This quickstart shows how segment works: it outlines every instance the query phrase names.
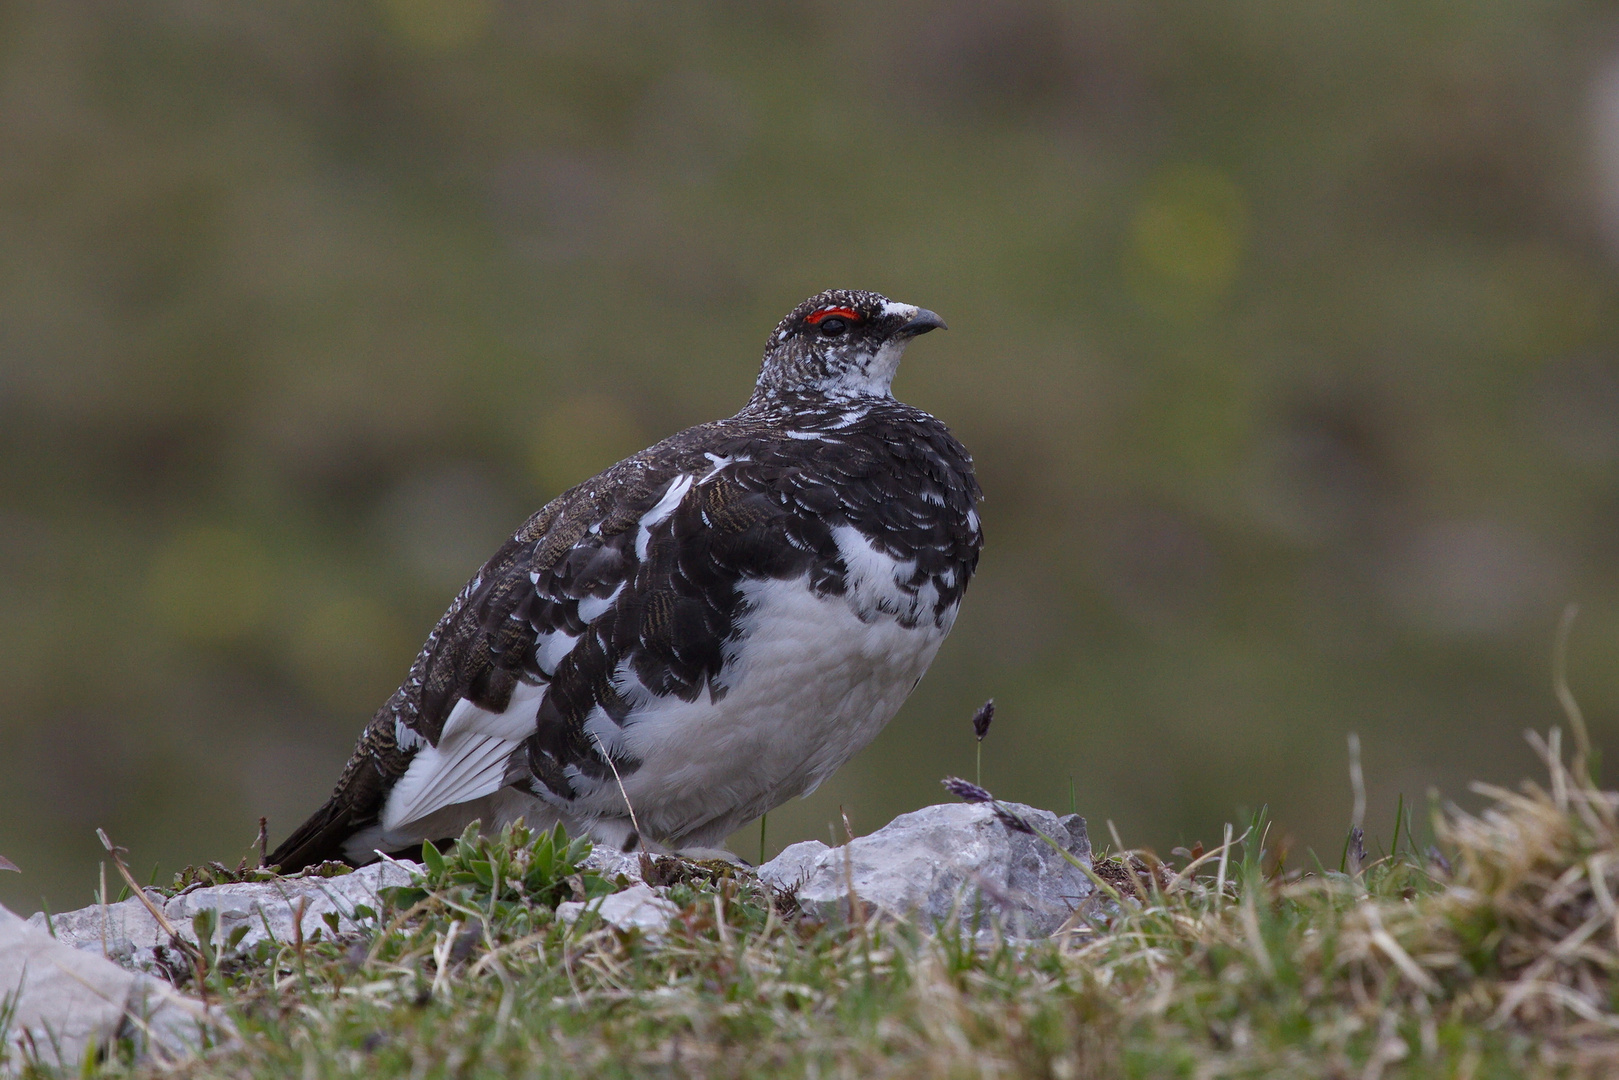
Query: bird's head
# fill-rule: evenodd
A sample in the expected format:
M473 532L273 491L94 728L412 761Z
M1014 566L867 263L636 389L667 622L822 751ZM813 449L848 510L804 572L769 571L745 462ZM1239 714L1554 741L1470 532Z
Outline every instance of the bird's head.
M946 326L935 312L896 302L874 292L830 289L804 301L783 319L767 343L755 397L810 394L836 398L870 396L887 397L904 348L913 337Z

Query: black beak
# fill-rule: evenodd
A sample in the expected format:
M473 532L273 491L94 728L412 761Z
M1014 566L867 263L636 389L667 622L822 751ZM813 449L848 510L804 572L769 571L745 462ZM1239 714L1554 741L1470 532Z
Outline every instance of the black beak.
M941 316L930 310L922 309L914 316L899 328L896 333L913 337L937 329L948 329Z

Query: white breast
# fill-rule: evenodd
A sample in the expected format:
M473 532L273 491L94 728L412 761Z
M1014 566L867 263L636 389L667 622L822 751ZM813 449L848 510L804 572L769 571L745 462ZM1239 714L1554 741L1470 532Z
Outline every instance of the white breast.
M926 670L947 633L954 611L937 627L930 618L909 629L888 614L873 618L860 602L870 591L817 598L805 579L756 581L743 586L748 606L724 672L724 692L714 701L706 693L690 704L674 698L653 699L636 711L624 733L622 749L643 763L622 780L642 828L657 842L691 846L715 846L739 826L791 797L808 793L875 737L903 703ZM585 812L623 815L624 797L611 781L582 797L575 805Z

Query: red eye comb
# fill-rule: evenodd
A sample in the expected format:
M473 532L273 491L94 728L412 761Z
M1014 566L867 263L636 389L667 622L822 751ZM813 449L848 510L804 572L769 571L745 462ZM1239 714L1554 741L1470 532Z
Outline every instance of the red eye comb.
M863 322L863 318L860 313L851 308L845 307L829 307L817 311L808 316L805 321L810 325L817 325L824 320L830 317L839 317L855 323Z

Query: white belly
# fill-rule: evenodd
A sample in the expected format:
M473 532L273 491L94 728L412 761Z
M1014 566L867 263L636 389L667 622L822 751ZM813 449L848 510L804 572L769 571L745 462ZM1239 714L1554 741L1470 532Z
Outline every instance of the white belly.
M928 667L948 631L953 611L940 627L927 620L909 629L887 615L863 623L848 597L815 597L804 580L752 582L743 591L751 605L724 676L727 692L712 702L706 693L692 703L663 698L638 711L623 733L623 750L643 764L622 780L639 824L653 842L683 846L715 846L740 825L792 797L807 794L869 742L894 715ZM587 813L623 816L625 799L611 782L579 800L577 807Z

